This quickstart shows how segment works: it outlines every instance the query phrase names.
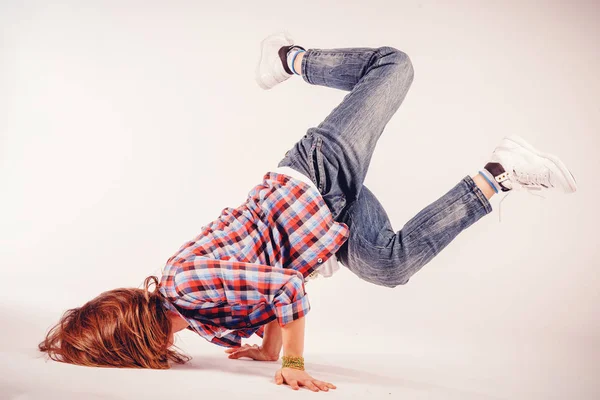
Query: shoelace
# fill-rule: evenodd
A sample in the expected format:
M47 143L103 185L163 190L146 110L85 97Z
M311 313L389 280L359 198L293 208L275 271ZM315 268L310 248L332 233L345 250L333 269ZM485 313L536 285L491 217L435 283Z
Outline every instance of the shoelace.
M549 187L554 187L550 181L548 174L536 174L520 173L514 170L511 175L513 185L513 189L506 194L500 201L498 207L499 222L501 222L501 207L502 203L514 189L520 190L525 189L528 194L543 198L545 201L546 197L539 194L535 194L532 192L541 190L541 186L548 188ZM524 184L521 182L528 182L528 184Z
M524 186L528 189L538 190L542 187L548 188L553 186L549 178L549 174L546 172L542 173L532 174L525 172L520 172L513 169L512 174L520 185Z
M510 191L499 201L498 208L499 222L501 222L501 205L504 200L512 191ZM531 189L526 191L528 192L526 193L533 195L537 197L541 197L541 198L545 199L547 198L541 195L532 193L531 190L535 190L536 189Z

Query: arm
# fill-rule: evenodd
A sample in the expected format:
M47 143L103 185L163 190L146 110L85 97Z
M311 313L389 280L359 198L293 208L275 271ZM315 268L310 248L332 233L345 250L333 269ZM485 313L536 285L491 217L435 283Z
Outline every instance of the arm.
M285 342L283 356L302 356L304 347L305 318L303 317L293 321L281 328L276 319L265 325L265 331L262 346L266 353L274 359L278 359L283 345Z
M274 320L265 325L261 326L264 332L262 337L263 341L261 346L245 344L240 347L229 348L224 351L228 353L230 359L237 359L243 357L247 357L259 361L277 361L282 347L282 330L277 320Z
M300 272L292 269L276 268L265 265L226 260L220 260L197 257L191 263L187 262L181 265L174 278L177 292L191 303L201 306L205 302L217 303L224 301L230 304L243 305L252 305L262 303L271 304L276 314L276 321L281 330L281 339L285 356L299 356L303 354L305 317L310 308L304 285L304 278ZM277 371L275 378L277 384L287 383L298 391L300 385L304 385L315 391L336 387L332 384L314 379L306 371L286 367ZM272 313L263 313L264 315L257 316L255 322L266 321L272 317ZM273 326L270 331L278 328Z
M303 317L287 324L281 328L282 332L283 352L283 356L303 356L304 344L305 322L305 318Z
M310 309L310 304L304 286L304 278L300 272L292 269L279 268L266 265L228 260L220 260L201 257L195 257L192 261L188 261L180 266L174 278L176 289L181 295L183 301L190 303L189 307L193 309L201 309L204 303L227 304L233 306L254 306L262 303L270 305L262 313L254 313L249 321L253 326L266 324L275 314L277 323L281 327L306 315Z
M266 353L274 360L277 360L281 351L282 345L282 329L279 324L277 320L273 320L265 326L264 334L262 343L262 347Z
M284 367L277 371L275 375L275 383L279 385L286 383L291 386L294 390L299 390L299 386L305 386L314 391L322 390L327 391L331 388L335 389L337 387L329 382L322 381L314 378L305 371L303 367L293 366ZM284 356L295 357L301 357L303 363L302 353L303 354L304 345L305 317L303 317L286 324L282 329Z

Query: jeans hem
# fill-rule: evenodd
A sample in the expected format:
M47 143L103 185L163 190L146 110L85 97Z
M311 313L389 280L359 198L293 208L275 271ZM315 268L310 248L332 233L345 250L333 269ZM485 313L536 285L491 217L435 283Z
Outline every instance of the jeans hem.
M301 63L301 75L302 77L307 83L312 84L312 83L309 78L308 69L306 66L308 59L312 53L312 49L307 49L304 53Z
M480 201L484 208L487 214L491 213L493 209L490 202L489 201L485 196L481 190L475 183L471 176L467 175L464 179L464 180L473 193L475 194Z

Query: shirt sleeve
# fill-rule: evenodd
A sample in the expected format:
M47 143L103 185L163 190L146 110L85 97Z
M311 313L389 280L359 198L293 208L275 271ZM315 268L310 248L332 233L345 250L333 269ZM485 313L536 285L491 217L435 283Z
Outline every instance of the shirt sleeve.
M264 335L265 325L261 325L255 332L255 334L261 338L264 338Z
M265 302L273 305L280 327L306 315L310 309L310 304L304 286L304 278L299 271L265 265L228 260L210 259L196 257L193 261L193 266L184 267L179 271L178 286L180 290L200 301L215 302L226 300L230 305L242 305L249 306Z

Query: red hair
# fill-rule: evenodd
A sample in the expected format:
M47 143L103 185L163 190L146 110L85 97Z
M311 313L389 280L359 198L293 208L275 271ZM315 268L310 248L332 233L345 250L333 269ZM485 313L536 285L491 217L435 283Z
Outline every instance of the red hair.
M163 303L164 298L158 289L159 281L156 276L149 276L144 280L143 289L129 288L120 288L102 293L82 306L67 310L57 324L49 330L45 338L38 346L40 351L47 352L51 359L61 362L86 366L104 367L170 369L169 360L181 365L190 360L190 357L169 349L169 339L172 333L172 326ZM152 292L148 290L152 281L157 288Z

